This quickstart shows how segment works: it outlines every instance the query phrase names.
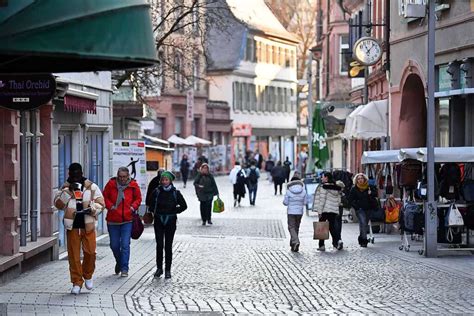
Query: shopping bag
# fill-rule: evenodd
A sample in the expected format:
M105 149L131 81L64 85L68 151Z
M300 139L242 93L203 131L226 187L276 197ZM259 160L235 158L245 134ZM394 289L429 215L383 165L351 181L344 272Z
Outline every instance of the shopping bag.
M137 240L135 239L139 239L144 230L144 225L138 213L134 212L133 214L132 223L132 227L131 238Z
M213 212L216 213L220 213L224 211L224 203L218 196L217 198L213 204Z
M387 224L391 224L395 223L399 221L400 207L400 206L393 197L389 197L386 201L384 206L385 210L385 223Z
M446 217L446 225L444 225L448 227L459 226L464 226L464 222L463 218L456 205L456 204L453 203L450 207L448 213Z
M149 211L145 212L145 213L142 218L144 223L144 224L149 225L153 224L154 218L154 216L152 212L148 212Z
M314 233L313 238L315 240L325 240L329 239L329 222L327 221L323 221L325 222L313 222Z

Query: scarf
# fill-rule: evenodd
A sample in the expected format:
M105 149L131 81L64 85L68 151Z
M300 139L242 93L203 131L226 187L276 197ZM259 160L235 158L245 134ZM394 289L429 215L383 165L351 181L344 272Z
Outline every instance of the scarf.
M171 216L175 216L177 215L160 215L160 220L162 223L162 224L166 226L168 222L171 217ZM167 192L172 191L170 190L174 187L170 184L169 185L165 187L166 186L161 186L162 190Z
M369 185L367 181L362 184L357 183L356 185L357 187L360 191L364 191L368 189Z
M116 201L114 207L114 209L117 209L118 206L123 199L124 201L124 191L128 186L131 181L130 178L126 183L125 185L120 185L120 184L117 179L116 182L118 192Z

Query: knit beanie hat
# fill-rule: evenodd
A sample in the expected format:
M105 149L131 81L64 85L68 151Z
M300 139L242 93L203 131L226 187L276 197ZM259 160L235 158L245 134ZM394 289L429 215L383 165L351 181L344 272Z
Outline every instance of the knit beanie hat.
M175 177L173 173L169 171L163 171L161 174L160 179L166 177L164 178L168 178L170 181L174 181Z

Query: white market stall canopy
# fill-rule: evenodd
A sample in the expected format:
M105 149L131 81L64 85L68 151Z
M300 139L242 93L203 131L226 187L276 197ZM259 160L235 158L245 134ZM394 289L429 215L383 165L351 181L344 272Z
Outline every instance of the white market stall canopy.
M346 119L345 130L344 128L343 138L350 139L362 139L366 140L375 138L379 138L387 136L387 122L388 100L380 100L378 101L372 101L365 105L357 107Z
M141 137L150 141L154 143L161 144L169 146L169 142L165 140L163 140L159 138L151 136L141 133L140 135Z
M212 142L195 136L191 135L184 139L188 142L193 144L194 145L208 145L212 144Z
M427 149L425 148L404 148L397 150L373 151L365 151L362 156L361 164L391 163L400 162L406 159L416 159L422 162L427 162ZM436 163L457 162L474 162L474 147L436 147L434 150Z
M182 145L189 146L193 146L194 144L176 135L171 135L167 140L167 141L176 145Z

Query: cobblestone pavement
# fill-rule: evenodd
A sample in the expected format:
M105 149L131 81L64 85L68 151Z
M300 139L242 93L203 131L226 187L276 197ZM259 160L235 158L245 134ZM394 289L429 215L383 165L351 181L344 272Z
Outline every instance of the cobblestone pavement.
M316 252L317 242L312 240L312 216L304 216L301 229L301 249L299 253L290 253L286 225L286 215L281 196L274 196L272 186L266 181L260 183L256 206L250 207L247 199L242 202L242 207L233 207L231 187L224 176L217 180L227 211L213 215L214 225L201 226L199 207L192 188L182 189L190 208L180 216L174 247L174 258L171 279L153 278L155 267L155 243L152 228L147 228L140 240L132 242L132 254L129 278L113 276L114 260L108 245L108 237L98 241L98 256L94 278L95 288L91 291L84 290L78 297L69 294L70 287L67 260L61 260L43 265L0 287L0 314L2 310L2 303L7 304L8 315L36 314L41 315L107 315L216 314L345 314L474 314L474 260L469 255L429 259L421 257L415 251L407 252L398 251L399 235L377 234L375 243L365 250L356 244L358 225L350 223L343 227L344 251L336 251L326 242L327 252ZM417 249L416 242L411 248Z

